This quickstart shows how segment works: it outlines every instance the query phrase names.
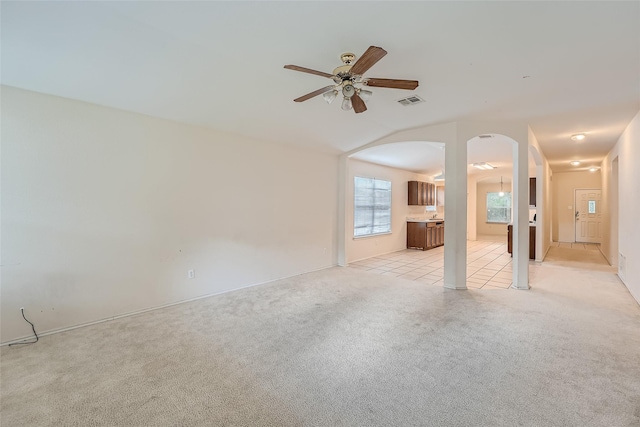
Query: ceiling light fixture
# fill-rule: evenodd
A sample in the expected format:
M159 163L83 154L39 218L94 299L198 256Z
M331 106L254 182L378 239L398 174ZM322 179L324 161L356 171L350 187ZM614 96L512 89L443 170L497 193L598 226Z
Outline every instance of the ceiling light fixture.
M323 97L325 101L329 104L330 104L334 101L338 94L338 91L336 90L331 90L324 93L323 92Z
M334 69L332 74L290 64L283 67L295 71L303 72L333 79L334 84L314 91L293 100L297 102L302 102L322 94L327 103L332 103L341 91L344 98L341 106L343 110L352 110L356 113L361 113L367 110L365 103L372 96L372 92L363 87L377 87L408 90L415 90L420 83L415 80L389 79L383 78L364 78L363 74L387 54L383 48L371 45L356 62L356 54L348 52L342 54L340 58L343 64Z
M595 172L599 169L596 167L592 167L588 170L591 172Z
M569 163L573 166L578 166L580 165L580 161L572 161Z
M585 139L585 135L583 134L575 134L571 136L571 140L576 141L581 141Z
M472 166L478 169L483 170L492 170L497 168L485 162L480 162L478 163L473 163Z
M503 183L502 176L499 178L501 178L500 183L500 189L499 196L502 197L506 194L504 193L503 188Z
M365 102L366 102L369 100L373 93L371 91L363 89L358 89L357 92L361 99Z

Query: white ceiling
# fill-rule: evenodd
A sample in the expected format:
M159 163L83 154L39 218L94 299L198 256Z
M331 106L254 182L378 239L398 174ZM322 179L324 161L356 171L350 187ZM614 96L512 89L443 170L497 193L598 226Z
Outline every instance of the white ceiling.
M581 159L585 167L600 162L640 107L640 2L155 2L1 2L1 76L3 84L269 140L332 152L346 152L399 130L459 120L527 120L556 172L572 168L567 161ZM320 96L298 104L292 99L332 83L326 78L283 69L286 63L328 72L340 64L339 55L346 50L360 54L370 45L382 46L390 53L366 73L366 77L417 79L421 84L415 91L375 88L366 113L343 112L337 102L328 106ZM415 92L427 102L407 108L395 101ZM578 144L569 140L570 134L585 132L588 139ZM484 157L481 161L498 162L502 160Z

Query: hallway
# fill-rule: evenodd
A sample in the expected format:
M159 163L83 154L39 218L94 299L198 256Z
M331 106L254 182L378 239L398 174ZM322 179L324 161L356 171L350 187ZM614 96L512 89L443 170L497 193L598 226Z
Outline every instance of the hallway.
M548 252L543 262L560 266L564 266L589 270L595 270L607 272L616 273L616 268L609 265L600 250L600 245L591 243L552 242Z

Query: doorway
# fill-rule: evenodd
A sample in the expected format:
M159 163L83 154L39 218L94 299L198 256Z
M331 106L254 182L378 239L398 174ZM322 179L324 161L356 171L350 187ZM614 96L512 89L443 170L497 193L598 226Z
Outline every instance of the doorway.
M601 189L576 189L575 192L575 242L590 243L601 243L602 237L602 220L601 197Z

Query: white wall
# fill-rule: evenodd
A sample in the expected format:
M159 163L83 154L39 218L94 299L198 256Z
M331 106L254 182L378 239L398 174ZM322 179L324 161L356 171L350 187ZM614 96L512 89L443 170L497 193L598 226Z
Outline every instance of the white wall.
M618 140L616 145L607 156L603 162L602 168L604 189L603 195L609 198L605 204L612 204L611 194L618 194L617 208L617 225L614 218L609 223L610 228L605 234L602 249L609 260L617 259L616 254L611 253L616 250L626 258L625 266L618 259L618 269L620 277L636 300L640 303L640 238L640 224L638 217L640 210L640 171L638 167L640 163L640 113L639 111ZM618 192L613 191L611 187L616 181L611 173L615 168L616 158L618 173ZM611 232L617 232L617 236L613 236Z
M601 245L602 252L612 266L618 266L618 235L619 231L618 227L619 213L619 184L618 180L619 174L619 162L618 153L616 148L605 157L602 163L601 175L602 179L602 211L603 221L605 225Z
M346 199L347 247L347 261L351 262L399 250L406 249L406 216L430 216L435 212L425 212L425 206L408 206L408 181L415 180L427 182L431 180L426 176L399 169L369 163L353 159L349 159ZM353 238L354 210L354 176L380 179L392 182L392 233L382 235L359 238Z
M567 242L575 242L575 189L597 189L601 188L601 172L578 171L576 172L557 172L553 174L553 204L553 215L552 213L553 231L552 235L554 241Z
M39 332L64 328L213 293L217 293L335 265L337 258L337 157L236 136L174 122L3 86L2 91L2 280L1 297L2 343L30 335L29 325L20 317L19 308L23 306ZM195 269L196 279L187 279L187 269Z

